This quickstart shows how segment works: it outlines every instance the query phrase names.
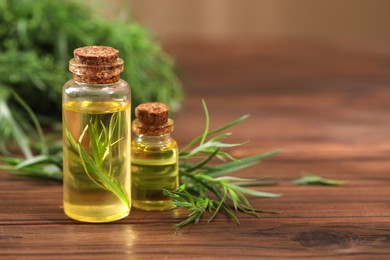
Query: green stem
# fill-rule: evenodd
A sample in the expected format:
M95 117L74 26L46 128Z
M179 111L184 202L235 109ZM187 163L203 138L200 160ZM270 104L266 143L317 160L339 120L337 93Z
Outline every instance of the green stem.
M44 155L48 155L48 148L47 146L45 137L42 129L38 119L37 118L34 113L24 100L14 91L13 90L13 94L18 103L24 108L29 115L36 129L40 139L41 145L41 154Z

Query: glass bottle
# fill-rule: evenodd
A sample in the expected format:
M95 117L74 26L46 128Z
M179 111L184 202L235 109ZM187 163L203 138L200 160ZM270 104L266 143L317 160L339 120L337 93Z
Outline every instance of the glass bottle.
M123 218L129 214L131 206L130 189L130 174L131 108L130 87L124 80L120 79L120 74L124 69L124 61L118 57L119 52L114 48L102 46L88 46L74 50L74 59L69 60L69 68L75 77L65 84L63 88L63 183L64 211L67 216L76 220L87 222L109 222Z
M170 135L174 127L174 121L168 118L169 111L169 107L164 104L156 102L140 104L135 110L137 119L133 121L132 128L135 135L131 145L132 161L132 202L134 207L148 211L160 211L172 209L174 205L171 199L163 194L163 189L174 190L178 187L179 182L178 169L178 149L176 141Z

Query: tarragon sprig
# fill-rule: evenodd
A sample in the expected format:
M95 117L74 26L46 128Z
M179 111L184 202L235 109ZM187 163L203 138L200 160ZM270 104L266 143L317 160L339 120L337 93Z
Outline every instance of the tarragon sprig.
M47 142L47 136L44 135L38 119L35 114L23 99L16 93L17 92L0 87L0 131L5 141L0 142L0 154L4 154L0 158L0 170L12 175L23 176L29 176L49 179L62 180L62 146L58 146L57 140L51 143ZM13 110L8 106L7 101L12 96L18 105L23 108L23 111L27 114L34 126L16 123L22 115L19 110ZM9 149L6 145L5 140L15 140L17 146ZM34 156L34 150L35 146L39 148L38 154ZM23 157L13 154L16 150L23 155ZM40 140L36 143L34 140ZM33 130L37 130L35 134Z
M111 192L115 195L126 205L130 208L130 201L128 195L120 182L114 177L113 178L112 168L106 169L104 165L107 159L110 160L109 155L110 151L114 145L118 143L121 139L113 140L113 132L118 122L118 116L120 115L113 114L111 118L108 130L101 121L94 122L92 119L85 127L77 142L73 137L69 130L65 128L66 137L71 147L71 153L76 154L74 157L78 163L82 165L87 176L98 186ZM89 133L91 145L90 152L86 151L81 144L87 131ZM101 131L99 134L97 129L96 124L100 124ZM111 163L107 164L111 166Z
M348 185L349 183L348 181L342 180L329 179L313 174L315 173L307 172L303 172L304 176L298 179L291 181L295 184L300 185L316 185L333 186L337 186Z
M224 214L239 224L239 220L235 213L239 211L259 217L257 212L277 213L274 211L262 210L254 208L246 197L247 195L272 198L282 196L279 194L267 193L243 187L245 186L271 185L275 183L269 181L266 177L253 179L247 178L240 178L225 175L241 170L259 163L263 159L275 155L281 151L280 149L258 155L246 157L239 160L235 159L229 154L221 149L243 145L245 143L235 144L225 143L221 141L232 133L220 133L225 130L245 120L248 116L246 115L226 125L211 131L209 129L210 120L208 110L205 102L203 100L203 106L206 118L206 124L204 133L197 137L181 150L179 154L180 162L180 170L179 168L181 183L185 184L175 191L164 190L164 194L171 197L177 207L184 208L190 211L188 218L179 223L176 227L180 228L190 223L198 223L202 216L208 212L210 216L207 222L210 222L220 213ZM222 164L215 164L215 158L219 158ZM201 157L203 159L196 163L190 162ZM220 134L207 140L210 136L219 133ZM214 161L212 165L208 163Z

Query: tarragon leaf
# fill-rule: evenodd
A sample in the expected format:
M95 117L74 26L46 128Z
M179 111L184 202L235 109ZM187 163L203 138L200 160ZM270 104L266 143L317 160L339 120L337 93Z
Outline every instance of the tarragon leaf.
M344 180L340 180L328 179L322 177L309 172L305 172L303 177L300 178L292 181L294 184L301 185L315 185L334 186L340 186L349 184L349 182Z

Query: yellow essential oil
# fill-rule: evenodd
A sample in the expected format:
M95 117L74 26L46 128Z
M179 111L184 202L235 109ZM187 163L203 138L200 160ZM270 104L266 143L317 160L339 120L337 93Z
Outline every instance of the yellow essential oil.
M100 170L103 175L117 183L126 192L126 196L129 197L130 191L130 155L128 151L130 150L130 133L126 131L126 125L129 125L130 115L130 105L112 102L71 102L63 105L64 139L63 161L64 169L64 212L70 217L81 221L94 222L108 222L123 218L128 215L130 210L129 205L116 194L105 187L104 179L94 173L86 171L93 171ZM87 159L80 158L79 150L74 149L71 144L66 132L72 135L74 140L79 140L80 146L89 156ZM98 148L94 148L90 130L93 129L101 139L97 141L101 144L102 152L98 154ZM94 161L94 166L87 165L90 158ZM85 129L87 129L82 139L80 139ZM102 140L105 137L107 141Z
M64 211L66 215L78 221L91 222L109 222L123 218L129 214L131 206L131 186L130 182L131 176L131 154L130 150L131 134L130 89L127 83L118 77L123 68L123 60L118 58L118 51L110 47L98 46L88 46L74 50L75 58L70 61L69 66L74 78L65 84L63 90L63 189Z
M145 210L165 210L173 208L173 204L170 198L163 195L162 188L173 190L178 187L178 176L177 153L177 146L175 141L168 143L170 144L154 147L149 145L141 144L134 141L132 143L132 161L131 165L132 175L132 203L134 207Z
M179 182L178 173L178 150L176 142L170 137L170 133L173 129L173 121L168 118L169 107L160 103L147 103L139 105L136 109L137 120L133 121L133 130L136 135L131 145L131 155L132 159L131 164L132 176L131 180L132 186L132 205L137 208L148 211L160 211L172 209L174 205L171 198L163 195L163 189L174 190L178 187Z

